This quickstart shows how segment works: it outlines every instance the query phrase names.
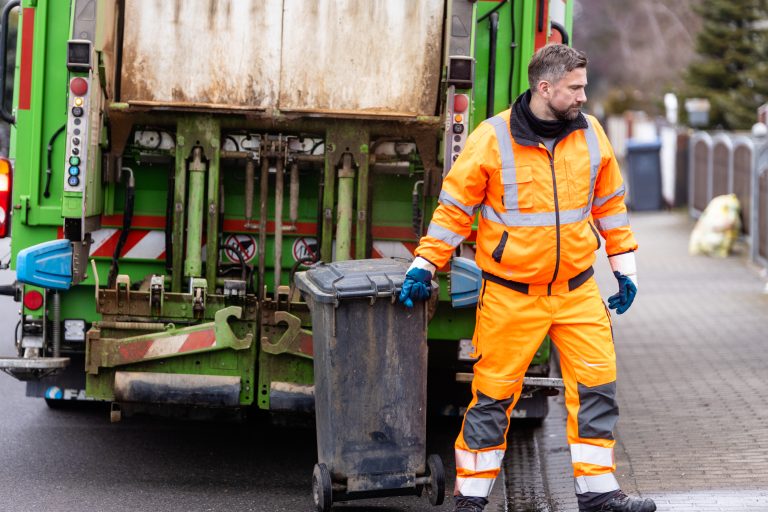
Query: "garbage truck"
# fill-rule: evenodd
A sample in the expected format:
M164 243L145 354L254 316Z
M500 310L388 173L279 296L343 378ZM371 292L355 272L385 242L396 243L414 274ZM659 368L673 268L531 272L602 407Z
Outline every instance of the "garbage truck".
M2 323L15 346L2 346L1 370L26 383L28 396L44 398L52 408L72 400L109 401L114 421L129 412L184 415L233 412L312 413L315 405L314 340L318 337L306 299L296 285L295 275L320 264L381 258L409 262L437 204L441 183L471 132L481 121L508 107L527 86L527 63L535 50L551 41L568 43L573 0L476 1L457 0L9 0L2 11L0 91L12 84L13 95L2 98L1 115L11 128L10 155L0 160L0 235L11 236L10 267L16 271L16 284L0 289L19 303L20 316ZM438 272L439 291L428 304L428 405L433 413L459 416L468 401L472 367L471 346L478 282L473 235L458 247L453 263ZM539 419L547 415L546 395L531 388L512 416ZM547 378L552 366L549 340L544 340L527 375ZM371 361L387 355L367 352Z

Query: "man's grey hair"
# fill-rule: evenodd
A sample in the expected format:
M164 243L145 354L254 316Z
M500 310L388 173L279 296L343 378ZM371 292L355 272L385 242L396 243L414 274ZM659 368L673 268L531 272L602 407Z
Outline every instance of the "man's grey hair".
M587 58L585 53L563 44L548 44L537 51L532 58L528 67L528 77L530 89L534 92L538 84L543 80L551 83L555 83L561 79L568 73L578 68L586 68L587 64Z

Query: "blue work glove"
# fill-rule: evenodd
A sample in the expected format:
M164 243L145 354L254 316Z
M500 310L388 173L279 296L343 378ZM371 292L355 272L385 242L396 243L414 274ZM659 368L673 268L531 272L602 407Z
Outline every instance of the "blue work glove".
M608 298L608 308L616 310L617 314L622 314L628 310L632 304L637 292L637 288L630 278L623 274L615 270L613 273L617 280L619 285L619 291Z
M414 301L421 301L429 299L431 295L432 289L431 285L432 273L428 270L420 268L410 268L406 274L398 300L410 309L414 306Z

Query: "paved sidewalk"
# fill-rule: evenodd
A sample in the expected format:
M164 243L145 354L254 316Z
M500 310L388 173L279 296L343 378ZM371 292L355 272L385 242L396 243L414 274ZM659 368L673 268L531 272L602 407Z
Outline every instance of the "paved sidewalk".
M745 260L746 246L739 247L743 254L721 259L687 255L688 236L694 223L682 212L633 213L631 220L638 240L639 293L629 313L614 317L615 341L618 359L618 389L621 415L617 433L617 474L623 489L656 499L660 511L768 511L768 295L764 294L765 278ZM617 287L602 257L596 275L605 298Z

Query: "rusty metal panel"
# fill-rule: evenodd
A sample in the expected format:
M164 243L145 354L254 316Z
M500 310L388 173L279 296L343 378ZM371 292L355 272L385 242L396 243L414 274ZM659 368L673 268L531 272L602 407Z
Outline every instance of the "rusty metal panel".
M116 43L117 13L117 7L116 0L101 0L98 5L96 31L95 45L95 49L101 53L105 70L105 83L102 85L106 96L110 101L114 99L115 75Z
M274 107L277 103L280 72L280 49L282 33L282 0L245 1L241 0L131 0L126 2L121 77L121 102L154 103L169 105L261 109ZM306 34L296 33L299 40Z
M311 2L303 0L285 0L281 82L279 105L282 111L352 112L382 115L434 115L441 71L441 50L444 8L444 0L318 0Z

